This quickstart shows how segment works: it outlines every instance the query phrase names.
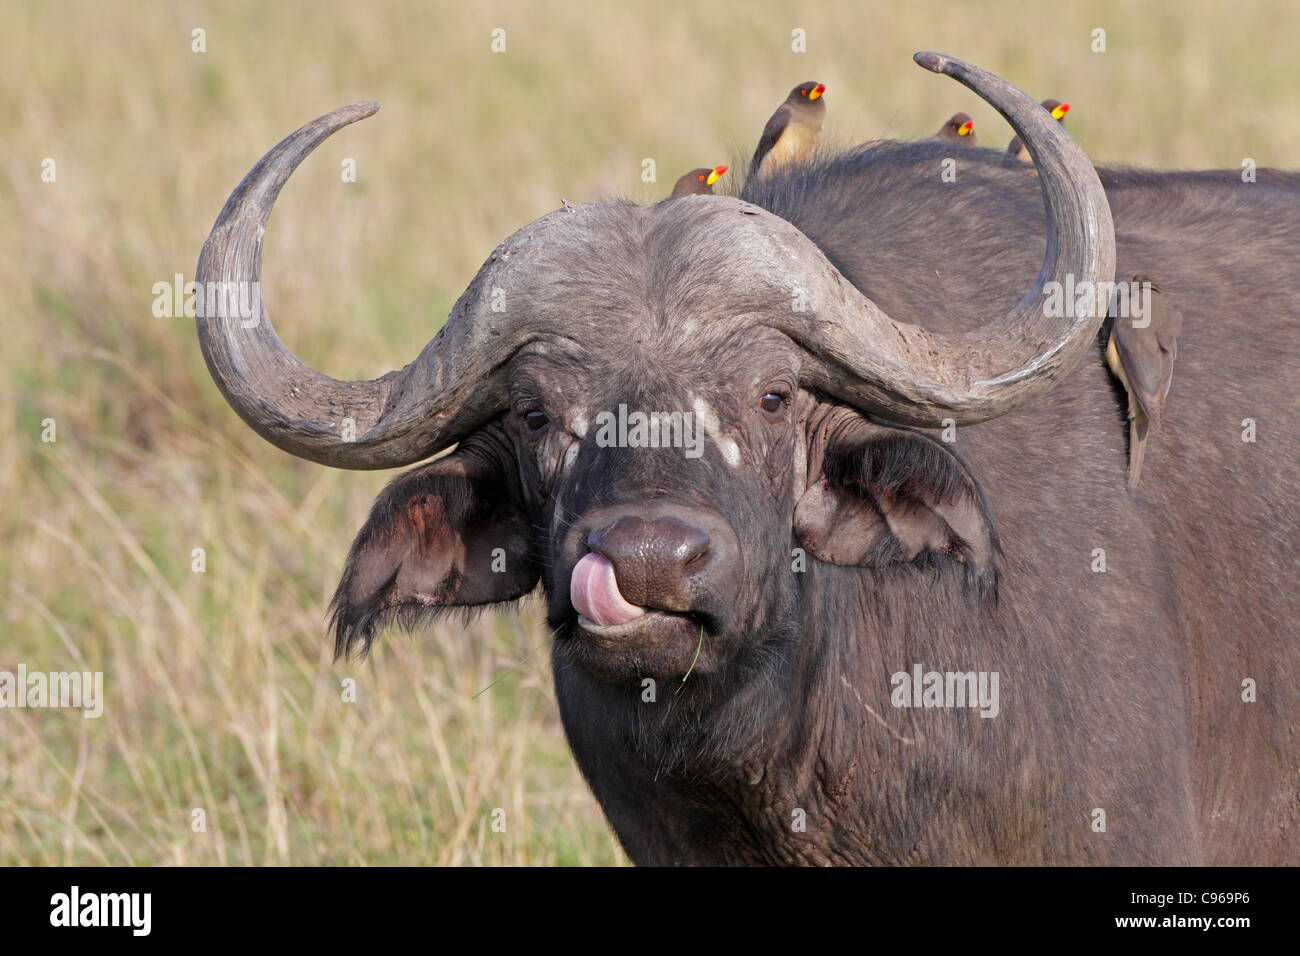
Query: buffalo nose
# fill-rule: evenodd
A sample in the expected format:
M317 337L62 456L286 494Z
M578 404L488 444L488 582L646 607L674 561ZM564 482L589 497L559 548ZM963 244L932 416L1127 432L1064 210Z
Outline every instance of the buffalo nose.
M664 516L648 520L634 516L622 516L590 534L586 542L589 549L607 559L613 567L618 591L629 604L683 613L692 609L693 595L690 585L693 572L707 565L711 547L709 532L674 516Z

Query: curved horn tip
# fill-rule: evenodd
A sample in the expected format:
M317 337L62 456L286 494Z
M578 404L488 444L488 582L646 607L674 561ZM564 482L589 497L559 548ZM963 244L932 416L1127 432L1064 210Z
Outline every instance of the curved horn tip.
M949 65L953 62L952 58L940 53L928 51L914 53L913 60L920 66L932 72L939 73L944 73Z
M375 114L380 108L378 101L366 100L364 101L357 101L335 110L332 115L346 114L354 120L363 119Z

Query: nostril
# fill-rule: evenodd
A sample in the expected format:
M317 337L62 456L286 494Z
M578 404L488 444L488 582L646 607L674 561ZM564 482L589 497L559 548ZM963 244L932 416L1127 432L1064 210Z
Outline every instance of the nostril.
M675 518L662 518L647 525L646 549L663 567L665 571L672 569L681 574L696 570L706 562L710 549L710 538L707 532Z
M710 540L708 534L697 529L691 529L694 533L687 538L682 553L681 567L687 571L696 569L706 563L710 552Z
M709 552L707 547L698 551L694 555L690 556L684 565L684 570L689 571L696 570L706 564Z

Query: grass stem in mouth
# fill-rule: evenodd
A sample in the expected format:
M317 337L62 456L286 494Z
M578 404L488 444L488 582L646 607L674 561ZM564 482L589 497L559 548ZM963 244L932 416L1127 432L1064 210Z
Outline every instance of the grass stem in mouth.
M679 693L693 669L697 661L702 648L703 636L703 626L701 626L699 642L697 646L697 650L692 662L686 673L683 677L681 683L676 692Z

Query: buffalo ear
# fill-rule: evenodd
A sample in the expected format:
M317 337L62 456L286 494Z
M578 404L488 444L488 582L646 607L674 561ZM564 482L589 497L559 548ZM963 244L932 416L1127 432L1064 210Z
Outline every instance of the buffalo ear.
M979 486L964 464L947 446L916 430L877 423L849 409L838 408L815 424L808 446L809 471L806 490L796 504L793 527L802 545L819 560L840 565L878 567L909 562L929 565L949 559L967 565L968 579L990 584L995 580L996 534Z
M488 426L462 443L452 454L399 476L378 497L368 519L354 541L332 604L336 657L359 647L364 655L380 628L393 621L409 626L446 608L478 606L514 600L530 592L539 581L540 569L529 553L530 524L512 452L499 426Z

